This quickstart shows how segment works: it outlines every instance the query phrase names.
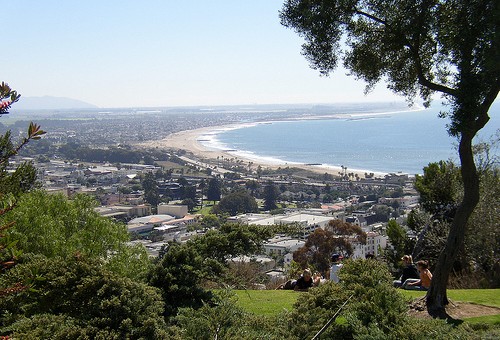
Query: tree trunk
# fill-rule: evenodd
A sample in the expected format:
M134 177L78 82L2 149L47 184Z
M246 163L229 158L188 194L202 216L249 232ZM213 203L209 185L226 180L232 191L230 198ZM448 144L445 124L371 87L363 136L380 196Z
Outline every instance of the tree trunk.
M472 140L475 133L467 131L468 132L462 132L459 147L459 154L461 162L461 173L463 181L464 194L463 199L456 211L450 230L446 244L439 257L437 265L434 272L430 288L427 294L426 300L428 313L433 317L444 318L448 317L445 310L448 300L446 290L449 276L458 253L464 242L467 221L471 215L479 200L479 178L474 161L474 157L472 149Z

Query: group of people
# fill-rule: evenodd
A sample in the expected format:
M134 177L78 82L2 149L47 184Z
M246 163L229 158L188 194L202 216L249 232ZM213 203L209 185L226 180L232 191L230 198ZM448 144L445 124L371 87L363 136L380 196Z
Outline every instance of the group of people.
M394 286L397 287L409 290L428 290L431 284L432 277L432 273L430 272L428 262L424 260L417 261L415 265L411 255L404 255L402 259L404 266L400 279L394 281ZM319 286L326 281L319 272L314 273L308 268L306 268L297 280L290 280L278 287L278 289L292 289L296 291L306 291L310 288ZM339 254L334 254L332 257L332 263L328 274L330 281L337 283L339 282L338 274L343 265L342 262L343 257Z
M414 265L413 260L411 255L405 255L401 258L405 266L402 272L400 279L394 281L394 286L409 290L428 290L431 284L432 277L432 273L430 272L428 262L424 260L418 260Z
M314 276L309 268L305 268L301 276L296 280L290 280L283 284L278 287L278 289L292 289L296 291L306 291L312 287L316 287L327 281L319 272L315 272ZM338 272L343 265L340 261L344 258L339 254L333 254L332 257L332 264L329 270L329 277L330 281L337 283L339 282Z

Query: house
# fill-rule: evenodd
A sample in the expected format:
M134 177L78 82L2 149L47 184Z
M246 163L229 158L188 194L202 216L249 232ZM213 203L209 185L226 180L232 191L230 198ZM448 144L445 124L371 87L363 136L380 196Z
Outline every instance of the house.
M281 237L279 236L274 238L263 244L265 254L270 255L278 255L282 256L288 253L292 253L303 246L305 244L304 240L297 239L293 239L288 237Z
M353 243L354 251L351 258L366 258L366 255L370 254L376 257L380 255L381 250L385 249L387 245L388 241L387 236L382 235L377 232L367 232L367 237L366 244L357 243L357 242Z

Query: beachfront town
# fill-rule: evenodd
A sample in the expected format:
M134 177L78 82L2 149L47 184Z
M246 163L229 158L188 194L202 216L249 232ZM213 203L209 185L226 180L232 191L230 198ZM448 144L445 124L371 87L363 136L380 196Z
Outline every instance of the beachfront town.
M125 223L133 243L143 243L151 257L158 257L170 242L184 242L225 222L264 226L290 226L296 232L279 234L266 242L261 252L251 256L235 258L231 261L258 263L261 271L269 276L270 281L279 282L285 279L287 268L292 262L294 252L303 247L309 235L319 229L328 229L331 221L343 221L359 227L367 237L362 241L353 236L348 236L352 249L351 258L364 258L368 256L382 257L390 245L386 231L388 220L395 220L404 225L406 214L419 203L419 198L413 187L413 178L407 174L395 173L381 175L354 172L343 166L336 174L314 172L298 167L271 168L225 154L212 159L202 158L185 150L139 146L130 142L144 141L146 135L133 134L119 143L109 143L100 129L106 124L91 123L94 129L80 130L55 130L42 139L29 145L12 163L13 168L28 160L36 166L40 183L47 192L66 195L69 199L78 194L92 195L98 203L95 209L100 215ZM230 201L236 193L248 200L249 204L232 205ZM110 124L115 130L122 128Z

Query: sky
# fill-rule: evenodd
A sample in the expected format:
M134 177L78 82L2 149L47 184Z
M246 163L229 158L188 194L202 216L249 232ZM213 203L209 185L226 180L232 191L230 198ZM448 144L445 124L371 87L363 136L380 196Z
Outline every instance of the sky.
M17 0L2 3L2 52L0 59L2 81L6 82L23 96L44 96L67 97L85 101L103 108L261 104L299 104L348 102L399 101L404 99L394 95L382 84L369 94L364 94L365 83L346 75L346 71L340 68L329 77L320 77L319 72L310 68L307 61L301 54L302 39L293 31L280 24L279 13L284 0L143 0L139 1L119 0Z

